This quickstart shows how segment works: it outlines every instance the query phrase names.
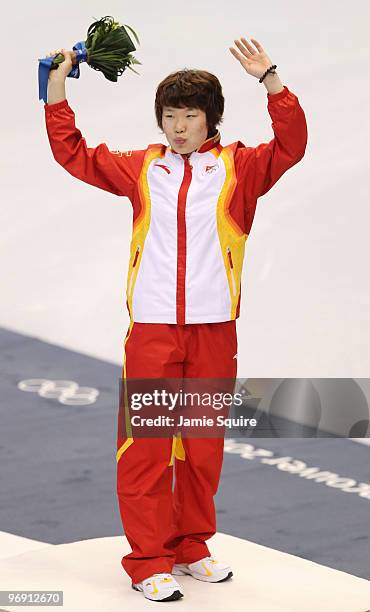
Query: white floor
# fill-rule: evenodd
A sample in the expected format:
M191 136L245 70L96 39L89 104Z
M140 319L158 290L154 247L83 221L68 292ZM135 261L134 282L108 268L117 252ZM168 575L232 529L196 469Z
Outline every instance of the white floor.
M178 604L183 610L206 609L224 612L226 605L231 610L246 610L255 612L367 612L370 604L370 582L330 568L235 537L219 533L212 538L212 551L214 555L226 560L232 564L234 576L231 580L220 584L203 583L188 576L176 578L184 586L185 596ZM101 612L105 611L114 612L135 607L136 612L154 604L132 589L130 579L122 570L120 560L130 549L125 536L92 539L63 545L50 545L0 532L0 548L2 552L0 563L0 590L62 590L64 594L63 612ZM1 611L19 611L19 607L2 605Z

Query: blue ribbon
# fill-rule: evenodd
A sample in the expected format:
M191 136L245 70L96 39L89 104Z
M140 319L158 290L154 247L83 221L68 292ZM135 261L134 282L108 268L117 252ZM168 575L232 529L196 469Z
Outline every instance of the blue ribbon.
M39 93L39 100L42 99L47 104L47 93L50 68L56 55L50 57L39 59L39 71L38 75ZM67 76L74 78L79 78L80 74L79 63L87 61L87 50L84 41L80 41L73 46L73 50L76 51L76 64L73 65L71 70Z

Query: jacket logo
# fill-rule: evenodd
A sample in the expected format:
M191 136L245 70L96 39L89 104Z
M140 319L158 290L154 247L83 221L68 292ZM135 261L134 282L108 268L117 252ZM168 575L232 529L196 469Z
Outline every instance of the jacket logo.
M216 164L212 165L206 165L204 169L206 174L210 174L216 171L218 166L219 165Z
M124 155L127 157L131 157L132 155L132 150L121 151L119 150L114 150L110 152L121 157Z
M169 175L171 172L170 168L167 168L169 167L163 164L155 164L155 166L162 167L160 168L164 169Z

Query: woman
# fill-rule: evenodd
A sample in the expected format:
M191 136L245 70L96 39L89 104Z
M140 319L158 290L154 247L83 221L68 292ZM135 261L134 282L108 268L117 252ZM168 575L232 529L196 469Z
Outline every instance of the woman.
M274 139L255 147L246 147L239 141L223 147L217 126L222 122L224 99L220 83L216 76L204 70L183 70L169 75L157 87L155 102L156 121L170 145L152 144L142 150L110 151L104 143L89 149L74 121L74 114L66 99L65 80L72 67L71 52L63 49L51 53L64 53L65 61L49 75L48 102L45 106L46 125L54 158L72 175L90 184L130 200L133 207L133 229L127 285L127 306L131 321L126 336L123 373L125 409L119 411L117 443L117 490L124 531L133 551L122 559L122 566L132 580L132 586L150 600L171 601L183 597L183 589L172 575L188 574L205 582L219 582L232 577L231 567L213 558L205 542L217 531L214 499L218 486L223 458L223 437L133 437L127 401L128 381L143 378L196 380L206 378L215 381L222 379L235 380L237 369L237 346L236 323L240 309L240 283L246 241L252 226L257 199L268 191L284 172L303 157L308 139L305 116L296 96L281 82L271 61L257 39L234 41L239 50L228 48L248 74L258 79L266 87ZM174 466L176 478L174 493L172 487Z

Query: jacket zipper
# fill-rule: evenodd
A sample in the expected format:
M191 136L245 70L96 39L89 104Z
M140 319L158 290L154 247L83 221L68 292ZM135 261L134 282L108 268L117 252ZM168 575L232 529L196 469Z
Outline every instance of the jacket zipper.
M234 268L231 253L230 247L228 245L227 250L229 263L231 276L232 281L233 293L234 297L236 294L236 283L235 279Z
M184 161L184 176L178 193L177 212L177 269L176 292L176 323L184 326L186 317L185 315L186 307L185 283L186 273L186 203L188 190L192 179L192 165L186 156L182 156Z
M140 246L137 246L136 252L134 258L134 260L132 266L129 282L128 291L128 295L130 295L132 286L133 277L134 273L134 269L136 265L139 254L140 248Z

